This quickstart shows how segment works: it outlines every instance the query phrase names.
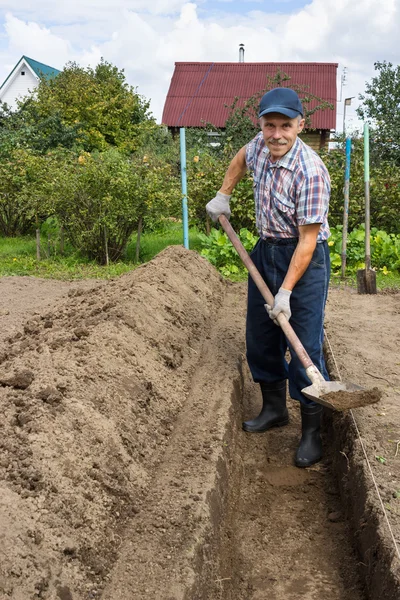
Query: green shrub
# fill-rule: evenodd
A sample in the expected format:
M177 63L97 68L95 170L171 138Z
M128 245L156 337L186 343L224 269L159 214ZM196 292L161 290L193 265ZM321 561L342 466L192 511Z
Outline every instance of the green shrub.
M36 227L54 211L52 203L51 190L52 180L57 163L56 157L52 154L41 156L27 149L19 149L6 153L0 153L0 234L6 236L24 235Z
M400 168L394 164L382 161L378 164L371 164L370 171L370 219L371 225L389 233L400 233L400 221L398 217L400 202ZM364 173L364 149L362 140L353 140L353 149L351 155L349 194L348 229L351 230L361 225L365 220L365 196ZM333 228L343 224L345 155L344 151L340 149L327 152L321 152L321 156L329 172L331 180L331 193L329 215L329 223Z
M187 170L188 176L188 198L189 214L192 221L200 230L205 230L206 216L205 206L216 194L221 187L229 162L227 158L222 159L211 152L204 151L200 154L189 157ZM246 228L255 232L255 217L253 187L253 179L249 172L236 187L233 192L230 205L232 212L230 220L234 229Z
M236 251L225 232L219 229L212 228L209 236L202 234L199 235L202 248L200 254L206 258L220 271L222 275L231 279L236 280L244 278L246 274L246 269ZM253 249L258 238L247 229L242 228L239 233L239 238L246 250L249 252Z
M166 163L159 164L156 160L150 161L148 157L129 159L115 148L102 153L82 153L79 158L66 162L61 166L54 184L56 214L72 245L86 257L104 265L107 259L117 261L122 255L130 237L136 228L140 218L156 219L175 211L173 204L180 201L176 186L176 180L170 177L171 166Z
M394 271L400 271L400 235L393 234L389 234L374 227L371 230L370 244L371 246L371 264L373 268L381 270L384 274ZM346 271L350 274L354 274L359 269L365 269L365 227L364 225L354 229L348 234L346 248ZM342 237L343 226L339 226L335 228L331 228L331 236L328 241L330 250L332 269L334 273L340 271L341 267Z

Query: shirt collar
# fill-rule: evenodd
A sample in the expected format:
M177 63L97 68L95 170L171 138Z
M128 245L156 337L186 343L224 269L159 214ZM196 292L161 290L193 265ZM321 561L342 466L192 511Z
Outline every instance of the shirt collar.
M282 157L273 164L270 157L270 152L266 146L264 152L266 152L267 157L269 160L270 164L269 166L279 167L283 167L287 169L292 171L295 169L296 161L298 155L300 151L300 147L302 143L298 136L291 149Z

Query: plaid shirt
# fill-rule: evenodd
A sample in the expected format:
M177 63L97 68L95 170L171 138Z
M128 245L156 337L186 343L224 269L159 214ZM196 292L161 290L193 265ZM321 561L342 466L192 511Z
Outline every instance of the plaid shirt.
M320 242L326 240L330 234L327 218L330 193L330 177L325 165L317 154L298 137L289 152L275 162L271 160L269 151L264 142L261 131L246 147L246 162L249 169L253 172L256 219L256 225L261 237L286 238L295 238L299 236L298 227L307 224L322 223L316 241Z

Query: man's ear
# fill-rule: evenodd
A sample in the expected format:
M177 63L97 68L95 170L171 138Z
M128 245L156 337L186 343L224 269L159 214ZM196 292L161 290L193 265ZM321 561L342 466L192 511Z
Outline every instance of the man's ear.
M304 128L305 124L305 120L304 118L302 119L298 122L298 133L302 133L301 132Z

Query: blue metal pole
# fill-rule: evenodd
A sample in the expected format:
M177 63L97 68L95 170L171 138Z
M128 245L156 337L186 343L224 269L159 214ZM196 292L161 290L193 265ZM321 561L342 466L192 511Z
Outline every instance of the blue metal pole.
M188 215L187 194L187 179L186 156L185 128L180 128L180 147L181 169L182 200L183 229L184 247L189 249Z
M348 223L349 201L349 190L350 172L351 150L351 138L347 136L346 141L346 159L345 174L344 197L343 227L342 234L342 250L341 257L342 261L341 268L341 277L343 280L345 276L346 262L347 237L348 229Z

